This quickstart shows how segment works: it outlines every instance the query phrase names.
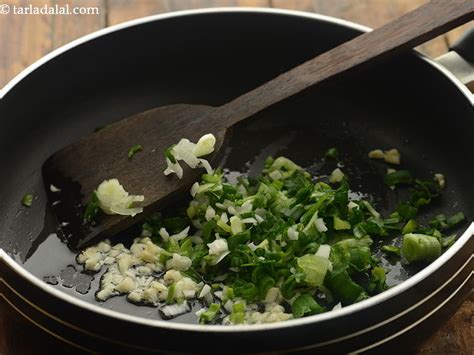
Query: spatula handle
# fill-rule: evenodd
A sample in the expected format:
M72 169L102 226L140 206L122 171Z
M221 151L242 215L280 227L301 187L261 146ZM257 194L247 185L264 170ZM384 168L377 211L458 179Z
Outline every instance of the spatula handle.
M228 127L274 104L292 96L331 77L338 75L362 64L366 64L404 50L408 50L433 38L474 18L474 0L434 0L373 31L365 33L326 52L304 63L224 105L214 112L216 121Z

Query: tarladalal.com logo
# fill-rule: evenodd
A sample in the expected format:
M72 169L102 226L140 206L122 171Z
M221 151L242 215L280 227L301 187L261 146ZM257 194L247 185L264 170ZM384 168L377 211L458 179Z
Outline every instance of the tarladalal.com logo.
M0 4L0 14L9 14L10 12L10 5L6 4Z
M28 5L24 6L20 6L5 4L0 4L0 15L12 14L17 15L99 15L99 7L71 6L68 4L61 6L57 4L49 6L48 5L38 6Z

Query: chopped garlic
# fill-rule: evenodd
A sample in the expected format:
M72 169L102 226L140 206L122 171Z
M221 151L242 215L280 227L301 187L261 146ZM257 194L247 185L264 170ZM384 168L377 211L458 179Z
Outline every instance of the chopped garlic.
M137 207L133 208L131 207L134 202L140 202L144 201L144 195L130 195L119 182L117 179L111 179L109 180L104 180L98 187L96 193L100 207L104 213L112 215L112 214L127 215L134 216L143 211L143 207Z
M293 318L293 315L284 312L284 308L282 306L275 303L268 303L265 308L265 312L259 312L255 310L250 310L246 312L245 317L245 324L255 324L270 323L287 320Z
M166 284L171 284L174 282L180 281L183 277L179 271L170 269L172 270L168 270L163 277Z
M391 149L387 151L383 151L379 149L371 150L368 154L369 158L374 159L383 159L388 163L398 165L400 164L400 154L398 150L396 149Z
M50 191L53 192L59 192L62 190L60 189L54 185L52 183L50 186Z
M127 277L121 281L116 287L116 290L122 293L125 293L130 291L134 289L135 288L135 284L134 280L130 277Z
M337 183L342 181L344 176L344 174L339 168L335 168L337 169L334 169L329 178L329 182L332 183Z
M384 159L384 153L383 151L379 149L374 149L376 150L373 150L368 153L368 157L372 159Z
M173 268L179 271L185 271L189 269L191 267L192 263L191 259L185 256L182 256L176 253L173 253L173 255L172 259L168 260L166 267L169 269Z
M387 163L399 165L400 163L400 154L398 150L396 149L391 149L389 150L384 152L384 159Z
M435 174L434 175L434 179L438 184L441 187L439 188L444 188L446 183L445 176L443 174L437 173Z

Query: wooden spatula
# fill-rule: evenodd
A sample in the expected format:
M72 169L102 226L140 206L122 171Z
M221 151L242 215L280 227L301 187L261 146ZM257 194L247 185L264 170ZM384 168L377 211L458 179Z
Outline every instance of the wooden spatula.
M130 117L109 126L64 148L50 157L43 166L44 179L53 210L61 225L62 234L72 249L80 248L93 239L112 236L146 217L149 213L165 206L178 197L183 196L204 171L185 169L182 181L175 176L165 177L163 173L166 166L162 151L184 137L196 142L204 134L213 133L217 139L215 151L209 158L211 163L216 161L226 145L226 137L233 125L279 102L332 77L403 50L407 50L472 19L474 14L474 1L437 0L429 3L373 31L364 34L308 61L222 106L214 107L181 104L156 108ZM84 207L89 201L93 192L102 181L111 178L117 178L131 194L145 195L144 212L134 217L115 216L102 216L96 227L84 222ZM127 151L136 144L141 144L145 149L130 160L127 156ZM60 188L61 192L53 192L48 188L51 184Z

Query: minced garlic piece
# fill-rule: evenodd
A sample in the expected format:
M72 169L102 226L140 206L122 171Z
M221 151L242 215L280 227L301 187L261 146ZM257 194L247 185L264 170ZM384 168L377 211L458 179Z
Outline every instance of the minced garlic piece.
M368 157L372 159L384 159L385 162L392 164L399 165L400 163L400 154L398 150L396 149L392 149L385 151L380 150L382 149L376 149L374 150L373 150L368 153Z
M434 180L438 183L441 188L444 188L446 183L446 180L444 175L439 173L435 173L437 174L434 174Z
M342 169L336 168L331 174L329 178L329 182L332 183L337 183L342 181L344 176L344 173L340 170Z
M384 152L384 160L388 163L398 165L400 164L400 154L398 150L396 149L391 149L389 150Z
M368 157L372 159L384 159L384 153L383 151L379 149L374 149L376 150L373 150L368 153Z

